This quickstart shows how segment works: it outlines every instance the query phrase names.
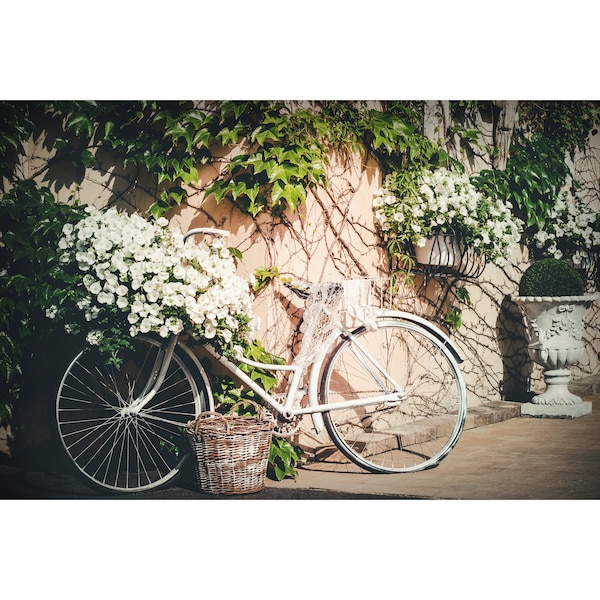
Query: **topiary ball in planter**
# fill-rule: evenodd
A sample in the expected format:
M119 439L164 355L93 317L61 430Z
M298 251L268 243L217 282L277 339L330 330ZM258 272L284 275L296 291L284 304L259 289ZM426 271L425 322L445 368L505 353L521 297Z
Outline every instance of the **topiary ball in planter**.
M534 263L524 272L519 288L519 295L511 297L522 309L526 318L529 340L528 349L530 358L543 367L546 389L532 398L531 402L523 405L520 414L539 417L572 418L591 413L591 402L584 402L568 389L571 367L579 362L585 350L583 336L585 325L585 311L599 297L595 295L584 295L584 283L578 272L567 262L551 258L547 258Z
M519 290L519 296L555 297L560 296L579 296L584 294L585 285L581 276L568 262L552 258L547 258L535 262L525 271L521 279Z

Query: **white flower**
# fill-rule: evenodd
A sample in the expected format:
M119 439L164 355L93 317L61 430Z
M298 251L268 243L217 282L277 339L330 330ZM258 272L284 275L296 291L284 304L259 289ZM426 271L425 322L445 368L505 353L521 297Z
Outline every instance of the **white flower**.
M99 281L93 281L90 285L86 286L88 290L91 294L96 296L102 292L102 287Z
M63 236L59 243L59 262L66 265L74 260L81 273L82 288L88 294L74 303L91 328L99 319L104 323L113 321L131 335L153 331L164 337L187 330L207 339L211 339L232 349L255 336L257 322L253 314L248 282L236 274L235 262L221 240L184 244L182 234L169 228L166 219L150 222L137 215L128 215L112 209L101 211L87 206L86 217L72 227L63 227Z
M374 199L375 221L385 239L395 238L396 243L409 243L423 247L426 238L437 230L447 233L456 232L461 233L469 244L479 253L494 261L507 259L518 240L524 224L512 215L511 207L485 196L476 190L467 175L453 172L443 168L433 171L427 171L418 175L419 180L416 188L405 187L406 173L401 173L397 180L394 175L388 177L383 188ZM384 205L379 201L381 197L385 198Z
M595 210L592 210L579 196L571 197L568 192L563 192L556 201L554 206L546 218L543 227L534 234L533 239L536 246L542 253L555 258L572 257L574 262L578 259L580 250L590 250L600 245L600 218Z
M98 330L91 330L86 336L86 341L91 345L98 345L102 339L103 337L102 331Z
M116 305L121 309L125 309L128 305L128 299L122 296L118 296L116 300Z

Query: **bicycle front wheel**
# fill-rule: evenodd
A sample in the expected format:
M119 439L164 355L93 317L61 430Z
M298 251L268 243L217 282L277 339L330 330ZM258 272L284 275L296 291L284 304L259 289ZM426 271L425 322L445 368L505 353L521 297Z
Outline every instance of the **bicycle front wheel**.
M176 348L162 385L152 400L138 412L127 410L133 401L151 388L166 345L160 340L147 336L132 339L132 349L120 351L121 368L105 364L96 349L88 348L80 352L69 365L59 386L56 404L56 419L59 438L76 471L90 485L111 492L136 492L160 487L175 480L190 453L184 435L185 424L201 411L208 410L208 397L210 392L205 373L200 373L187 354L180 348Z
M331 405L331 410L324 414L324 422L331 438L345 456L366 470L378 473L404 473L417 471L436 466L455 445L463 429L466 415L466 389L456 360L450 351L435 334L415 323L397 318L384 318L379 319L375 329L359 328L337 346L326 364L321 381L320 402ZM364 399L365 404L349 409L335 410L337 402Z

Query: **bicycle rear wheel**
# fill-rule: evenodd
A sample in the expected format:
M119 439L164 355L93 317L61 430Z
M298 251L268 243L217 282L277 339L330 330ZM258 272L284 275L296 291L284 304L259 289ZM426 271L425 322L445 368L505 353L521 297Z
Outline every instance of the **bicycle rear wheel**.
M456 360L450 351L436 335L413 322L391 317L378 319L376 329L359 328L337 346L326 364L321 381L320 402L331 405L333 409L338 402L393 394L400 388L406 393L405 397L349 409L333 410L324 413L324 422L331 438L345 456L366 470L378 473L402 473L418 471L436 466L448 453L456 443L463 429L466 415L466 389Z
M95 348L86 348L75 357L67 369L59 386L56 403L56 420L59 437L68 457L85 481L95 487L114 492L136 492L160 487L175 480L190 453L184 435L185 424L201 411L208 410L209 387L205 372L200 372L186 352L177 346L163 383L154 398L137 413L127 412L127 407L146 390L151 387L158 362L166 347L163 341L149 337L139 337L132 340L133 349L120 351L121 368L105 364Z

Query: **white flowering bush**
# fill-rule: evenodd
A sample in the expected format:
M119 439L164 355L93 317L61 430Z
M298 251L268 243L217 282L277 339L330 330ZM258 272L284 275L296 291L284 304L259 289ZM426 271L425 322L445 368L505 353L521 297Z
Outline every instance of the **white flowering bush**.
M441 168L434 171L410 172L397 172L387 177L382 188L375 193L373 200L376 223L391 252L398 255L404 253L408 244L423 247L428 237L435 233L460 233L466 242L476 253L502 266L506 264L513 247L520 239L523 223L512 214L510 205L488 197L476 190L467 175Z
M557 259L570 258L576 266L580 265L586 253L590 251L600 251L600 216L597 211L591 209L581 198L571 195L567 192L563 192L557 200L545 220L543 229L536 231L533 238L536 247L542 255Z
M164 338L186 331L195 337L210 342L226 354L240 355L244 345L254 339L257 324L253 314L249 282L237 275L233 258L221 239L204 240L197 244L190 241L184 244L182 233L169 228L165 218L152 222L136 214L129 215L113 209L101 211L89 206L84 217L74 224L66 224L58 244L60 270L54 275L64 283L65 293L61 302L47 309L47 316L64 320L67 330L75 333L84 332L89 343L112 355L133 336L153 332Z

